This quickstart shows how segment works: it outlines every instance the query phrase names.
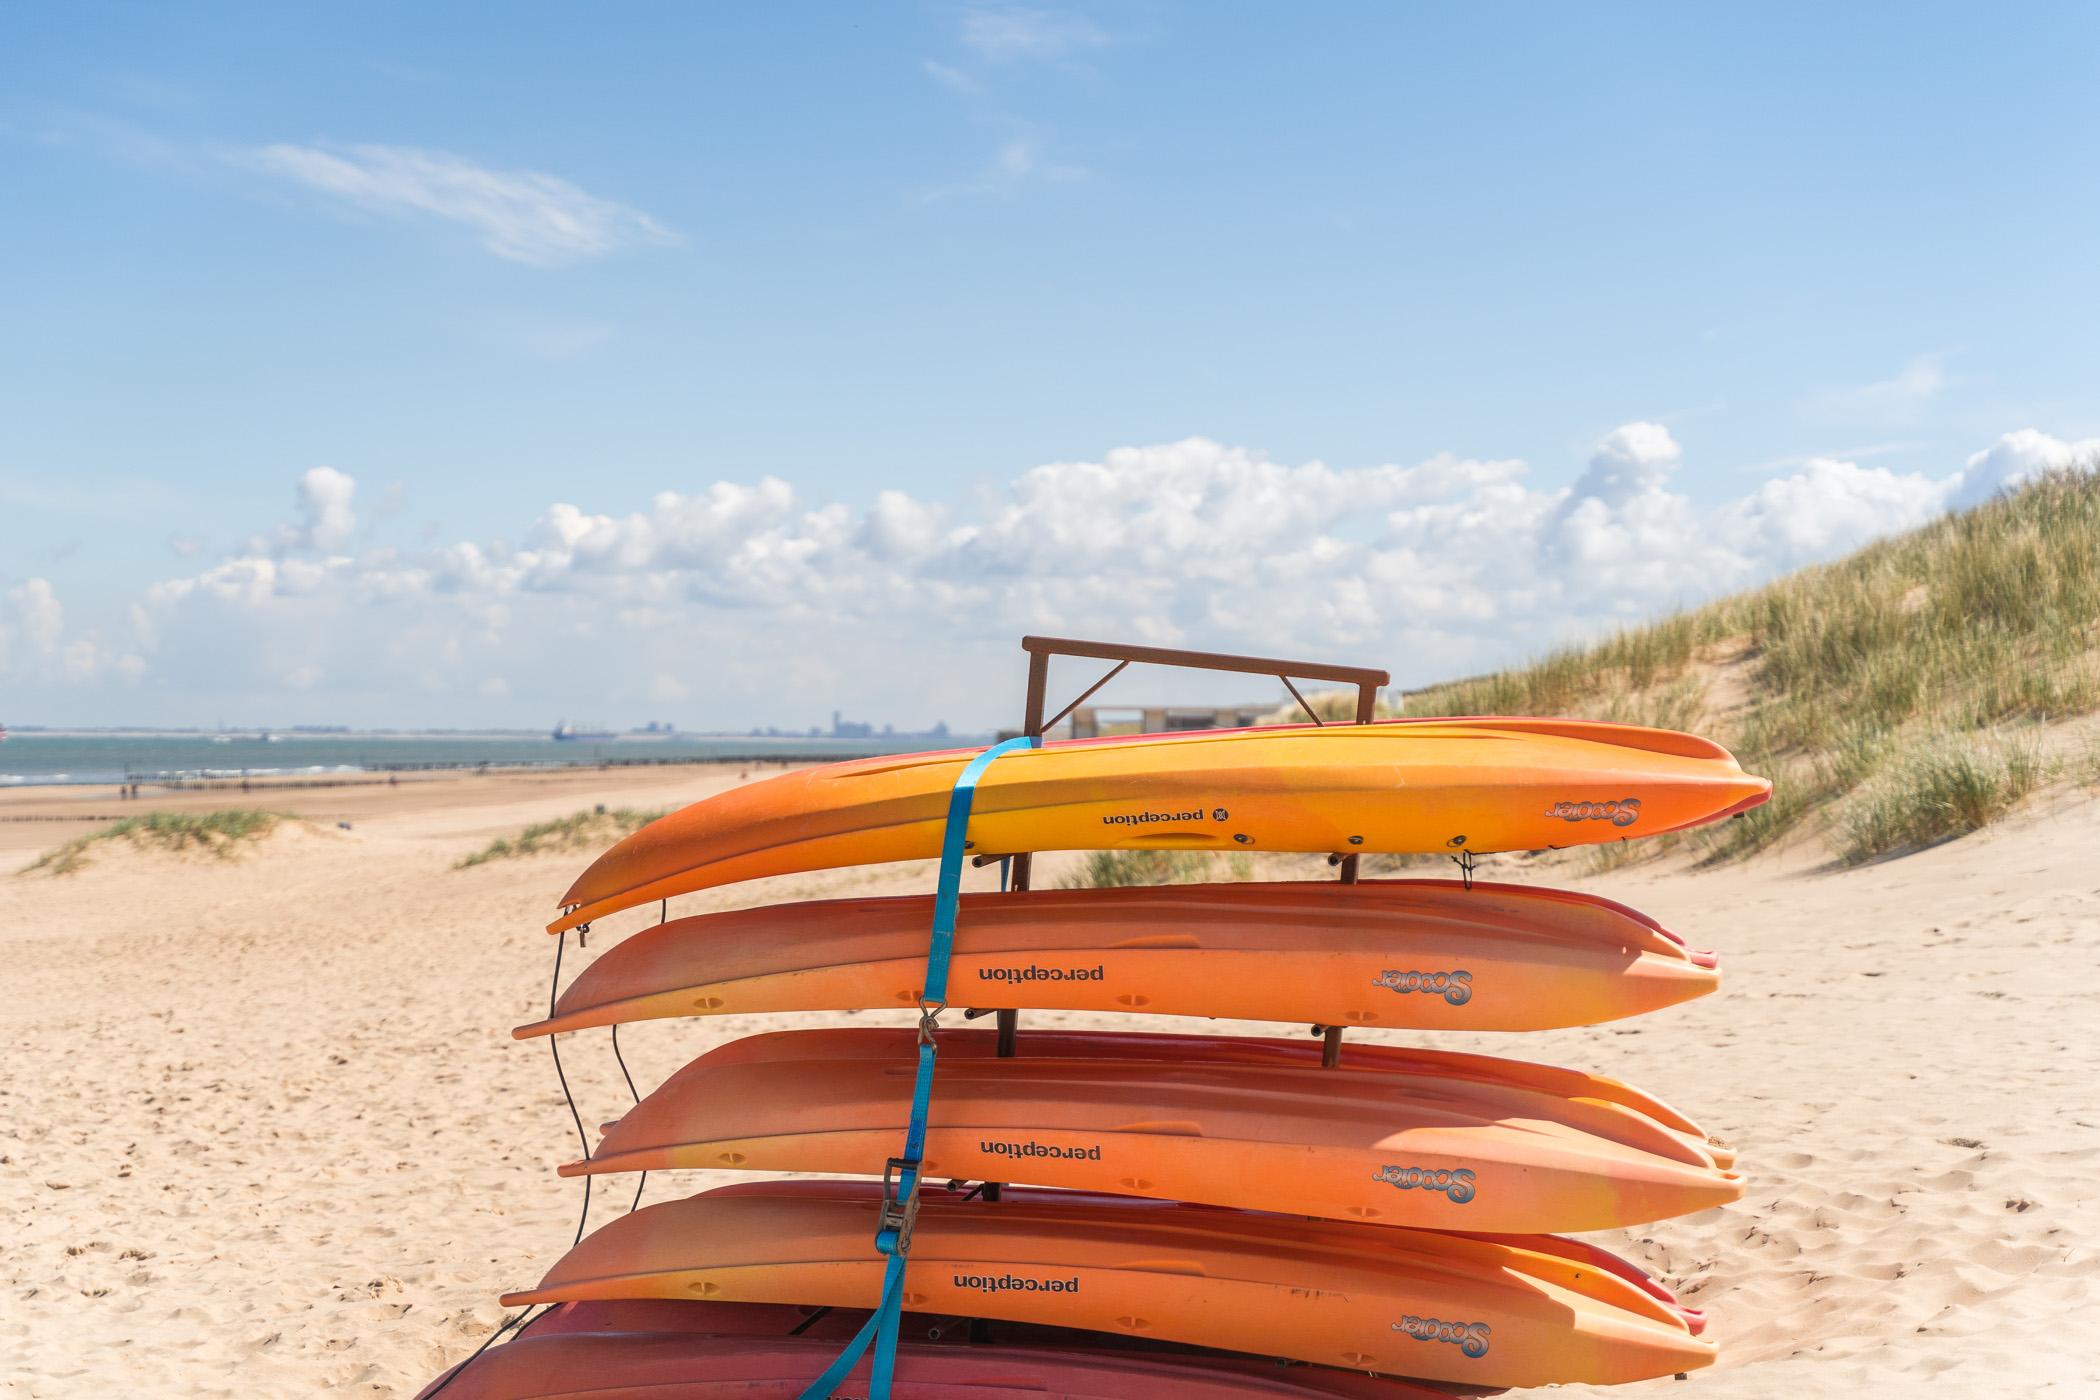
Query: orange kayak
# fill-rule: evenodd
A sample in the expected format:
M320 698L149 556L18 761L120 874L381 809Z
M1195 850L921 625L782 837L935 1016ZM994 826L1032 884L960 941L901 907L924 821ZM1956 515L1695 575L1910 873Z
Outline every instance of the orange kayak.
M1770 784L1744 773L1725 749L1692 735L1623 725L1544 719L1440 719L1359 725L1299 726L1059 742L1001 757L981 775L968 831L969 849L980 856L1069 849L1259 850L1340 853L1530 850L1617 841L1711 821L1766 800ZM952 787L975 749L851 761L786 773L707 798L636 831L598 859L567 892L552 932L669 896L762 876L938 856Z
M1340 1068L1429 1077L1502 1089L1527 1090L1576 1102L1614 1105L1659 1125L1723 1167L1732 1166L1736 1154L1669 1103L1620 1080L1602 1075L1508 1058L1351 1041L1340 1046ZM1016 1044L1021 1057L1144 1060L1178 1063L1194 1057L1206 1064L1321 1068L1322 1046L1309 1039L1107 1031L1023 1030ZM894 1059L916 1044L914 1031L879 1027L836 1027L813 1030L756 1034L717 1046L704 1057L708 1064L723 1067L819 1056L826 1059ZM939 1032L942 1063L996 1056L995 1032L958 1028Z
M1441 1234L1155 1203L1018 1191L998 1202L968 1201L936 1191L926 1193L917 1215L903 1302L916 1312L1041 1323L1478 1386L1630 1382L1707 1366L1716 1353L1675 1310L1623 1277L1554 1254ZM535 1288L504 1295L504 1305L611 1299L699 1299L869 1308L877 1303L885 1264L871 1244L881 1203L873 1185L789 1181L734 1187L645 1208L611 1222L569 1251Z
M816 1310L773 1305L687 1302L563 1303L529 1326L529 1335L496 1348L441 1378L423 1393L455 1400L796 1400L867 1317L858 1309ZM1175 1346L1137 1347L1123 1339L1053 1328L998 1324L999 1338L975 1343L951 1320L904 1316L892 1400L1125 1400L1142 1395L1148 1400L1450 1400L1449 1393L1391 1378ZM865 1394L866 1362L848 1378L842 1395ZM921 1340L929 1330L941 1333L941 1340Z
M963 1054L941 1064L935 1083L923 1161L928 1177L1004 1180L1409 1227L1496 1232L1582 1231L1627 1226L1703 1210L1738 1199L1742 1182L1685 1137L1626 1107L1523 1087L1397 1070L1262 1064L1226 1052L1206 1059L1204 1038L1153 1037L1138 1056L1115 1057L1122 1036L1097 1034L1064 1040L1052 1033L1027 1037L1018 1059ZM916 1060L916 1032L818 1031L764 1035L761 1054L732 1045L692 1062L614 1124L590 1159L561 1167L564 1176L693 1168L816 1173L871 1173L898 1147L909 1119Z
M1623 904L1569 892L1504 884L1426 881L1244 883L962 895L949 995L976 1008L1150 1013L1370 1027L1520 1031L1590 1024L1631 1016L1703 996L1720 984L1715 961ZM929 895L795 903L685 917L643 931L606 952L561 994L552 1017L516 1029L518 1038L666 1017L918 1006L934 900Z

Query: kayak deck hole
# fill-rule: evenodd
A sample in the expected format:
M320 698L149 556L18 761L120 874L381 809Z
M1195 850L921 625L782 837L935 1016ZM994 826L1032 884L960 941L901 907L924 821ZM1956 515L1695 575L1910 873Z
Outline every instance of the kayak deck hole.
M1125 1269L1195 1278L1208 1278L1208 1273L1201 1264L1193 1260L1176 1258L1134 1260L1120 1266ZM1142 1325L1150 1325L1142 1319L1137 1319Z
M721 997L703 996L694 1000L693 1005L695 1009L703 1011L710 1011L718 1009L724 1005L724 1001Z
M1142 1008L1151 1005L1151 998L1138 994L1120 994L1115 999L1119 1004L1133 1008Z
M722 1290L721 1285L710 1281L698 1281L687 1284L687 1291L701 1297L710 1297L719 1294Z
M1193 934L1157 934L1138 936L1118 941L1112 945L1116 949L1196 949L1202 946L1201 941Z

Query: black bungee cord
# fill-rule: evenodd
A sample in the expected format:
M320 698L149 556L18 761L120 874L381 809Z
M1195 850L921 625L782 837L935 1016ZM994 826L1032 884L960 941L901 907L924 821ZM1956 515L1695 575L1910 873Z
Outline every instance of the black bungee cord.
M428 1393L432 1398L444 1390L475 1360L505 1335L517 1328L522 1336L522 1324L534 1316L534 1308L529 1306L520 1313L502 1323L466 1358ZM548 1041L559 1080L586 1159L592 1155L576 1103L565 1076L558 1051L558 1034L549 1033ZM559 975L567 938L566 930L559 937L551 982L548 1012L549 1020L555 1016L559 987ZM572 1247L580 1243L586 1229L590 1205L592 1178L586 1174L582 1207ZM584 924L579 927L579 942L590 926ZM551 1305L539 1311L542 1317ZM630 1076L628 1083L632 1092L633 1084ZM625 1074L624 1059L620 1065Z

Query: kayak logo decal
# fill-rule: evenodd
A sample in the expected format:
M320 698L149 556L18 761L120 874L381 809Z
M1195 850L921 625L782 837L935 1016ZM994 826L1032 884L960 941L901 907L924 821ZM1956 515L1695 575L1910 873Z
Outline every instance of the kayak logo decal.
M1013 984L1030 982L1105 981L1105 964L1091 967L1054 967L1038 965L980 967L977 973L980 980Z
M1060 1279L1042 1279L1008 1274L997 1275L975 1274L954 1274L951 1281L956 1288L988 1293L1016 1292L1078 1293L1080 1281L1075 1277Z
M978 1148L985 1155L1017 1160L1028 1159L1049 1159L1095 1161L1101 1160L1102 1150L1101 1145L1064 1147L1032 1141L979 1140Z
M1641 800L1635 796L1615 801L1561 801L1553 803L1545 813L1550 818L1558 818L1572 823L1599 820L1608 821L1616 827L1631 826L1640 816Z
M1109 814L1102 817L1102 824L1112 826L1134 826L1165 823L1200 822L1205 819L1205 812L1199 809L1170 812L1145 812Z
M1374 1175L1374 1179L1391 1185L1401 1190L1425 1189L1446 1195L1454 1205L1463 1205L1473 1200L1476 1194L1476 1173L1468 1169L1435 1169L1394 1165L1384 1165Z
M1440 996L1454 1007L1468 1003L1473 995L1471 972L1464 970L1437 972L1387 969L1380 972L1373 984L1402 995L1424 992Z
M1434 1341L1456 1344L1465 1356L1476 1359L1488 1353L1491 1330L1488 1324L1456 1322L1405 1314L1400 1322L1392 1324L1392 1329L1420 1341Z

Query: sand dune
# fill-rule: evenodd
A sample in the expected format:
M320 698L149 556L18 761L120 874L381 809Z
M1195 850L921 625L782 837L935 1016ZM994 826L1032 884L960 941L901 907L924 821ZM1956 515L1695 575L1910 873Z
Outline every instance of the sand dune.
M735 772L679 769L531 781L483 779L304 794L294 809L313 817L238 862L113 851L73 877L0 877L0 947L11 985L1 1005L11 1068L0 1095L0 1392L10 1396L410 1395L499 1321L496 1292L534 1280L573 1236L582 1186L551 1175L576 1146L544 1043L513 1043L507 1029L545 1006L554 943L538 927L581 860L558 856L451 869L465 851L587 801L664 806L735 780ZM1520 1037L1444 1037L1446 1046L1556 1061L1626 1077L1676 1102L1739 1147L1754 1187L1739 1205L1609 1238L1710 1310L1725 1353L1717 1370L1645 1388L1701 1397L2100 1394L2100 1328L2093 1327L2100 1220L2100 959L2100 808L2067 797L1984 835L1845 875L1771 862L1704 875L1638 870L1580 883L1638 904L1725 956L1721 994L1632 1024ZM644 1091L703 1047L785 1021L781 1017L633 1026L621 1040ZM930 888L926 866L787 879L673 901L674 914L782 898ZM561 1047L587 1124L615 1114L628 1095L602 1032ZM9 867L23 864L54 827L0 824ZM626 1209L632 1186L600 1182L592 1220ZM570 966L648 919L608 919ZM709 1173L651 1177L652 1200L705 1183ZM52 799L0 795L0 816ZM1028 1024L1103 1024L1098 1018L1041 1015Z

